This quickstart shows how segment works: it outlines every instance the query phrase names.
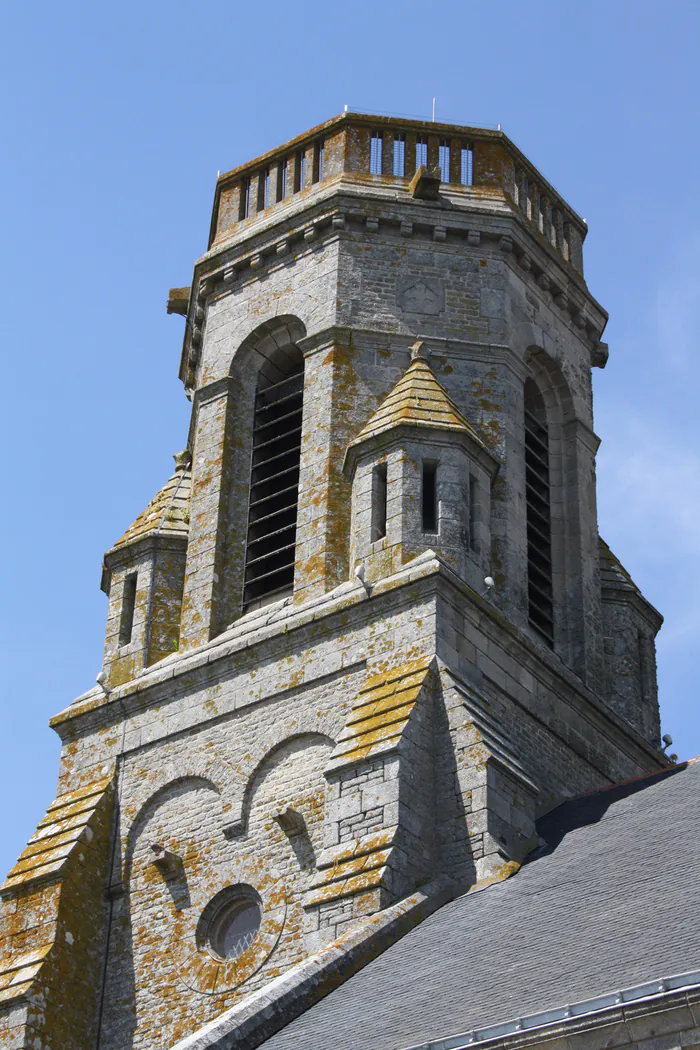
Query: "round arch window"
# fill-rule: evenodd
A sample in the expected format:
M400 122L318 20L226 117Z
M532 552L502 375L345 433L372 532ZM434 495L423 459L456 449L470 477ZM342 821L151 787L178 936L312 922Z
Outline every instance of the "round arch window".
M252 887L238 885L225 890L218 894L205 910L200 920L197 940L205 947L213 957L221 961L230 961L237 958L252 945L260 929L262 918L261 899Z

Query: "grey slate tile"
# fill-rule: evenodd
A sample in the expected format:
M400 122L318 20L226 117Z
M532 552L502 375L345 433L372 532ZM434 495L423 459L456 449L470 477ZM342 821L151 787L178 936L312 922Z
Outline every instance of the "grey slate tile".
M394 1050L583 999L700 967L700 760L669 774L645 778L563 804L537 825L546 843L511 880L451 901L337 989L262 1045L270 1050Z

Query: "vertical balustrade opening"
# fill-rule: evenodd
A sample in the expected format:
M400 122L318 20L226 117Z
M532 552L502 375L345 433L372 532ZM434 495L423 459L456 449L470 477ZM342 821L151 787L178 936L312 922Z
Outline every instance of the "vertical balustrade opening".
M259 377L255 403L244 587L244 609L251 609L289 593L293 590L301 443L304 369L302 353L291 344Z
M528 605L529 622L549 645L553 646L553 602L551 536L551 509L549 447L549 436L544 403L541 394L532 380L527 380L525 386L525 470L527 526Z
M438 163L440 174L440 178L442 182L449 183L450 179L450 146L448 140L444 140L439 144Z
M294 184L294 193L298 192L304 188L305 178L305 172L306 160L304 150L299 150L296 154L295 161Z
M316 183L324 179L325 153L325 145L324 140L319 140L314 145L314 159L313 182Z
M288 162L286 158L278 165L277 174L277 199L280 201L285 199L287 195L288 169Z
M428 145L427 138L421 136L416 138L416 169L422 165L427 167L428 159Z
M386 536L387 518L387 464L384 462L374 467L372 473L371 506L371 529L370 538L372 543L382 539Z
M470 147L462 147L460 153L460 185L469 186L473 185L473 149Z
M251 183L249 178L241 180L240 187L239 210L239 219L243 220L249 217L250 213L251 195Z
M371 135L370 146L370 174L382 174L383 143L383 137L381 132L377 131L373 131Z
M393 175L399 177L405 177L405 161L406 139L405 135L396 133L394 136L393 145Z
M422 467L422 526L423 532L437 533L438 519L437 492L437 463L433 461L424 461Z

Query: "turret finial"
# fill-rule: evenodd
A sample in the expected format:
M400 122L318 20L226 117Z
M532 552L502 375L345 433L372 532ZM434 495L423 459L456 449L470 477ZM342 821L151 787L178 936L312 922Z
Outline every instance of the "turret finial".
M175 462L176 472L182 472L190 468L191 462L191 453L189 449L185 449L173 455Z
M413 361L418 359L427 360L429 356L429 351L424 342L419 339L410 347L411 359Z

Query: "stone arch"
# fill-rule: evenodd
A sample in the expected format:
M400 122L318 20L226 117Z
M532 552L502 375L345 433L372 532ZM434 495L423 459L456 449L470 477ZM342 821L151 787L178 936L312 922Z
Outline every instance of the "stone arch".
M285 314L267 320L256 327L244 338L234 353L231 364L230 375L244 370L256 373L268 369L273 369L280 356L288 352L287 348L296 346L306 335L306 328L302 321L294 315Z
M251 471L255 464L253 441L257 395L267 387L286 378L298 377L304 370L304 356L298 344L306 336L306 327L299 317L288 313L267 319L258 325L246 336L234 351L230 367L231 396L227 408L225 454L226 492L224 497L221 536L221 561L217 573L222 583L222 609L219 627L223 628L232 622L260 596L269 600L263 593L266 585L258 583L257 576L264 577L266 568L260 562L253 573L257 580L246 594L246 559L250 503ZM292 585L286 577L280 582L279 591ZM293 542L284 537L287 552ZM269 589L274 590L275 581L268 578ZM275 553L262 547L265 554ZM291 528L292 522L286 521L285 525Z
M215 755L199 750L177 755L153 776L130 793L130 810L133 814L123 837L123 881L128 881L134 845L143 824L156 809L166 792L175 785L190 780L209 785L220 797L222 809L222 832L226 834L231 812L235 810L235 798L238 790L239 776L234 768Z
M268 738L267 747L248 756L245 765L241 765L242 778L237 782L237 790L232 798L227 827L227 835L241 835L246 829L252 794L256 781L263 770L280 750L292 742L307 739L316 743L327 742L332 749L336 743L323 730L318 719L314 719L312 725L290 732L282 727L272 739Z

